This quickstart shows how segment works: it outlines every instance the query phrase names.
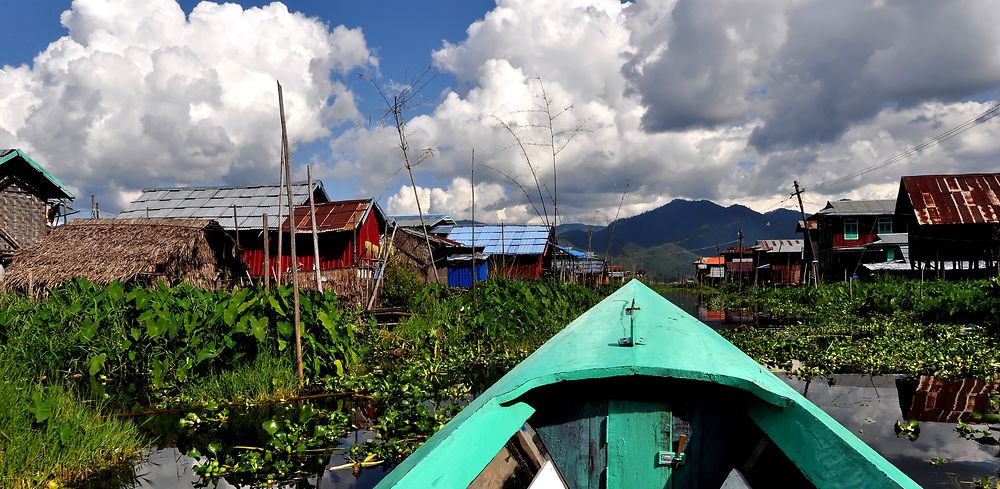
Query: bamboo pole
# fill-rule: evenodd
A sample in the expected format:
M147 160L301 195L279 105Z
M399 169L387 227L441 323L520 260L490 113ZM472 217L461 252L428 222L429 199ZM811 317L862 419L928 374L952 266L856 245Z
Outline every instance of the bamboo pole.
M289 211L289 221L290 251L293 289L294 319L294 331L297 374L301 383L304 378L303 368L301 334L301 324L299 302L299 289L297 269L296 242L295 238L296 232L296 224L294 216L294 202L292 193L290 164L287 131L283 100L282 87L278 81L279 110L282 132L282 147L284 158L285 179L287 187L287 200Z
M473 148L471 159L471 208L472 223L471 236L471 258L472 292L473 304L476 304L476 283L478 279L475 255L475 198L475 151Z
M263 246L264 250L263 255L263 263L262 265L263 269L264 285L265 291L269 290L270 274L270 261L269 256L270 252L269 241L269 228L268 215L265 211L262 216L263 224Z
M277 203L278 210L277 219L277 264L275 268L275 277L276 285L279 286L282 284L283 272L282 265L283 261L282 216L282 205L281 200L284 184L285 149L283 143L280 149L278 198Z
M372 293L367 305L367 310L371 311L378 295L380 288L387 266L388 261L398 227L398 223L394 219L393 224L393 230L388 242L385 246L384 252L380 251L380 256L384 255L384 259L382 260L381 267L375 282Z
M310 220L311 221L314 262L315 277L317 290L321 295L323 293L322 278L320 267L320 258L318 238L318 232L316 220L316 215L314 197L312 189L313 187L313 182L311 170L311 165L306 165L309 194Z

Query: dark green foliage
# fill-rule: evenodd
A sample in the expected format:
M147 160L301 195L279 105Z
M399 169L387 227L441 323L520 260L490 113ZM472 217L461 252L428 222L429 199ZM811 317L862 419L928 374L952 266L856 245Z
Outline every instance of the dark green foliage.
M583 287L568 285L552 280L525 281L497 278L482 283L477 286L475 298L471 292L452 295L437 286L429 285L417 299L414 308L419 314L404 325L404 329L424 331L440 331L453 341L470 342L479 342L517 346L530 345L538 346L583 312L597 303L600 298L596 293Z
M185 417L180 434L177 423L145 423L153 443L174 442L207 458L198 470L207 483L222 477L245 484L267 484L315 472L352 429L372 428L379 437L349 451L358 468L405 457L457 413L472 397L498 379L542 343L601 298L589 289L548 281L491 280L478 286L475 295L434 284L416 286L406 271L394 285L414 315L394 330L379 328L359 311L338 310L335 296L302 293L303 346L307 383L297 391L289 392L292 363L291 289L206 291L183 285L146 288L118 285L99 287L82 280L67 284L40 301L14 295L0 295L0 353L10 359L10 375L28 380L46 378L94 400L111 396L123 410L208 406L207 410ZM30 423L42 427L52 416L50 397L37 396L21 403ZM300 394L331 395L335 402L317 406L281 399ZM277 402L277 408L263 419L237 406Z
M5 345L5 353L29 375L53 378L83 379L100 392L111 386L118 392L134 395L149 390L163 396L175 393L179 385L201 376L247 363L261 353L292 356L293 328L290 288L280 288L267 294L261 289L248 288L229 291L206 291L186 285L145 288L112 284L106 287L98 287L84 280L77 280L56 289L43 301L7 296L1 335ZM304 292L301 296L303 357L306 371L313 377L335 373L358 360L353 338L357 315L337 310L336 296Z
M941 281L928 282L889 280L870 283L828 284L817 287L763 288L745 288L741 293L728 288L713 299L715 308L745 307L768 312L787 326L774 329L733 329L721 331L724 336L761 363L771 367L789 370L806 377L839 373L848 373L932 375L954 378L975 377L987 380L996 379L1000 370L1000 346L997 341L1000 312L1000 282L994 279L986 281L949 282Z
M424 283L418 272L407 264L395 260L386 268L384 280L380 294L381 304L386 307L412 307L424 287Z

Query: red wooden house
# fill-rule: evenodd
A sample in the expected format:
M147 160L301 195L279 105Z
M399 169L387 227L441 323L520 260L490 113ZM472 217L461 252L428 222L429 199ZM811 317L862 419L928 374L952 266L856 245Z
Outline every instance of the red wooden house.
M384 213L373 199L356 199L315 204L316 220L320 256L319 269L323 271L373 266L373 260L379 259L381 241L386 229L386 219ZM312 230L309 205L295 207L294 217L296 224L296 244L298 269L302 271L313 271L315 262L313 248ZM284 246L281 264L274 263L272 266L284 271L290 270L291 259L289 246ZM282 224L282 231L286 233L290 230L290 220L286 219ZM256 265L256 270L260 270L260 265Z
M278 269L276 261L277 246L276 239L278 227L287 215L287 193L286 187L270 184L266 185L204 187L160 188L145 189L140 196L123 210L116 219L166 218L171 219L212 219L219 223L238 244L252 277L262 277L265 235L270 243L272 278ZM310 194L318 205L330 201L321 182L315 182L311 188L306 182L296 182L291 185L293 202L295 206L308 205ZM305 251L311 254L312 245L310 240ZM268 217L267 227L263 223L265 213ZM287 246L287 235L283 238Z

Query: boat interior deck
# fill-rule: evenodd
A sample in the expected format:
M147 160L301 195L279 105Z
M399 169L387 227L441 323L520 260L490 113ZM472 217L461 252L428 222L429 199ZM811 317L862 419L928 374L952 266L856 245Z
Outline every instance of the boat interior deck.
M735 488L758 487L814 488L810 482L747 414L750 404L764 402L745 391L713 383L657 377L630 376L557 383L533 389L520 400L535 408L535 412L470 486L476 488L560 487L573 488Z

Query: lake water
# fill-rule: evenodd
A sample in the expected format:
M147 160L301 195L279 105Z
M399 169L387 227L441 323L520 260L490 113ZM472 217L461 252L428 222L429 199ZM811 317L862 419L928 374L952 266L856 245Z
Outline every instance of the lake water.
M841 375L809 382L785 377L784 380L922 486L947 488L972 487L972 481L984 476L995 477L1000 466L997 446L989 446L961 438L955 431L955 422L921 421L919 437L914 441L895 435L894 426L896 421L925 415L944 420L938 411L919 408L932 401L951 406L956 402L944 399L946 393L933 391L940 383L922 396L897 376ZM195 461L173 448L154 450L148 460L137 467L140 488L155 489L195 486L200 478L191 471ZM686 311L714 328L752 326L760 322L759 316L750 311L715 311L706 309L699 295L687 293L670 293L665 296ZM388 473L380 468L364 470L357 479L349 469L323 472L302 485L324 489L368 489L373 487ZM359 432L342 441L345 447L371 436L372 432ZM328 467L335 467L348 463L339 450L331 457ZM946 461L936 466L929 462L935 457ZM234 488L223 480L218 488Z
M961 382L928 382L929 378L923 378L925 387L914 393L915 382L900 382L901 376L838 375L830 379L817 379L808 383L783 376L785 381L908 475L924 487L972 487L971 481L984 476L995 477L1000 469L999 448L964 439L955 430L955 416L942 416L940 406L964 405L969 396L962 397ZM663 296L713 328L752 326L761 322L760 317L750 311L707 310L701 295L683 292L671 292ZM895 436L895 421L915 418L920 421L920 435L915 441ZM942 458L948 461L935 467L929 461L934 458ZM930 419L950 419L948 423Z

